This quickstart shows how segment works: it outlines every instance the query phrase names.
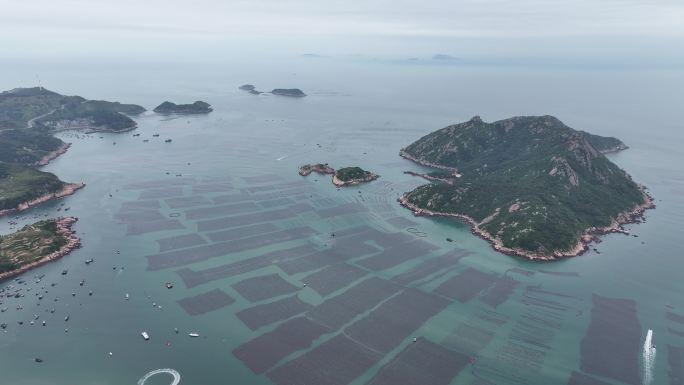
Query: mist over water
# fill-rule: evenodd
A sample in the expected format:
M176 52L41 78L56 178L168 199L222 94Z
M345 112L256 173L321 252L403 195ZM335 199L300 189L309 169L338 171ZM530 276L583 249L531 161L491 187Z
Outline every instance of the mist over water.
M0 334L1 384L134 384L153 369L171 368L181 374L183 384L271 384L273 370L318 349L369 314L363 313L275 363L266 374L255 374L233 352L275 329L283 320L252 330L236 314L254 307L282 300L286 295L252 303L236 283L274 273L296 288L297 299L314 307L359 285L356 280L333 294L322 294L302 284L311 271L286 273L284 261L188 287L177 272L185 267L199 273L233 262L310 243L319 249L333 247L328 234L364 225L388 233L411 234L387 220L397 217L408 219L437 250L380 271L363 271L370 278L391 279L455 248L470 252L456 264L404 286L429 294L454 276L475 277L470 269L518 282L499 305L487 289L463 302L452 301L351 381L355 385L365 384L418 337L470 358L451 384L566 384L574 372L587 373L586 353L603 340L592 337L609 321L608 337L623 330L637 345L621 358L643 368L642 384L667 384L669 351L662 345L657 362L642 339L651 331L670 346L684 346L684 338L668 330L684 331L684 325L668 313L684 314L681 248L681 219L684 214L684 129L679 113L684 95L684 70L643 66L572 65L535 60L525 63L467 57L453 63L435 62L427 52L414 55L247 55L199 52L193 55L112 57L10 59L1 65L0 90L39 84L58 93L144 105L149 111L166 99L182 104L204 99L215 108L208 116L163 117L149 112L136 119L140 127L132 133L82 135L68 132L57 135L74 145L45 169L68 181L84 181L88 187L63 200L75 217L85 247L60 260L23 275L33 287L34 276L45 274L42 285L56 283L42 304L31 295L2 304L11 308L0 317L12 327ZM477 116L488 122L518 115L553 115L572 128L622 139L631 149L609 157L651 191L658 207L646 213L647 223L627 226L637 236L607 235L597 247L601 252L541 265L495 253L458 222L414 217L396 203L397 196L424 182L402 173L420 168L398 157L398 150L431 131ZM310 227L318 234L240 251L155 271L146 257L160 253L160 240L196 233L213 244L186 207L171 207L174 198L197 198L199 208L228 206L219 201L242 191L261 213L296 206L302 198L312 209L274 222L280 231ZM318 161L338 166L357 165L382 175L378 182L338 191L323 177L297 175L297 166ZM120 219L126 207L159 201L158 212L166 219L178 219L181 228L131 234L131 225ZM235 302L201 315L190 315L177 301L220 289ZM274 88L300 88L309 95L302 99L255 96L236 89L247 82L266 92ZM22 216L21 224L31 223L33 214L59 215L59 201L32 209ZM48 320L48 326L17 326L17 320L28 320L35 313ZM147 379L147 385L172 381L167 374ZM89 299L77 284L83 278L94 297ZM0 231L9 232L8 218L1 218ZM64 333L64 314L70 314L69 333ZM281 196L262 198L268 191L269 185ZM144 329L153 337L147 343L139 335ZM90 256L96 261L87 268L82 261ZM31 360L38 355L45 360L39 367ZM291 183L304 191L290 194ZM188 332L199 332L201 338L187 338ZM58 308L53 318L44 310ZM16 282L0 282L0 289ZM162 284L175 282L171 291Z

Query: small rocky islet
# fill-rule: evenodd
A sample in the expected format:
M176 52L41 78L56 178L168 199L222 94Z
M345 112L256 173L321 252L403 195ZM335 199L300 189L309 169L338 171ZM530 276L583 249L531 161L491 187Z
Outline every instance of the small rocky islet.
M299 172L300 176L307 176L313 172L323 175L333 175L332 180L333 184L338 187L354 185L370 182L380 177L379 176L369 171L364 170L359 167L346 167L335 170L327 164L318 163L316 164L307 164L300 167Z
M276 88L271 91L270 94L278 96L282 96L299 98L308 96L301 89L295 88L288 89L282 88ZM246 91L252 94L257 95L263 94L266 92L258 91L254 85L250 84L245 84L237 88L241 90Z

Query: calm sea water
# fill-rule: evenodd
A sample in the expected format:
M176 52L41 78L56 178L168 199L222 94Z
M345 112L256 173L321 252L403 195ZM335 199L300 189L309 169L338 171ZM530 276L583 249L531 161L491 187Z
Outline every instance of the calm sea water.
M1 284L25 295L19 298L2 298L0 321L9 325L0 335L0 384L133 384L153 369L172 368L180 372L182 384L296 384L314 371L345 364L347 376L337 375L328 383L353 384L387 383L391 370L418 375L448 372L429 381L457 384L567 384L573 372L586 373L611 384L672 384L668 374L683 368L675 354L684 343L684 283L681 256L681 218L684 213L684 132L679 114L684 92L683 71L565 69L411 65L399 63L305 58L274 62L207 64L101 62L9 63L0 75L0 89L33 85L37 73L45 87L66 94L141 104L150 110L166 99L177 102L208 101L215 111L205 116L164 117L149 112L137 119L140 128L125 134L59 134L73 144L68 152L44 168L66 181L84 181L87 187L70 197L21 213L20 225L63 214L65 206L75 216L84 247L56 262ZM396 203L397 196L424 182L402 173L419 168L397 156L399 149L433 130L480 115L487 122L512 116L552 114L574 128L620 138L632 148L610 158L651 190L659 207L647 213L647 223L628 226L636 236L606 235L593 253L553 263L533 263L495 253L458 221L416 218ZM312 337L285 328L302 320L316 320L323 303L353 290L372 278L396 282L396 293L385 295L367 308L336 305L352 316L341 325L322 322L324 331ZM299 177L298 165L325 161L335 167L358 165L382 175L378 181L357 188L335 189L324 176ZM323 262L288 263L286 257L236 270L233 263L304 245L319 251L334 250ZM249 95L236 87L249 82L261 89L299 87L310 95L302 99ZM443 349L458 353L440 369L400 361L414 352L433 361L446 355ZM255 317L265 324L252 331L243 320L257 306L279 316L272 323L265 314ZM658 354L645 360L641 347L650 328ZM186 269L206 279L193 286L178 273ZM454 251L464 258L441 265L436 258ZM161 374L150 378L146 384L169 384L172 377ZM425 301L402 301L406 293L427 295ZM210 255L199 251L218 243L225 248ZM268 305L292 296L292 301L277 309ZM3 218L0 231L11 232L10 218ZM274 358L258 348L286 352ZM415 280L396 278L407 272L417 274ZM373 251L357 249L362 240ZM148 342L140 337L142 330L151 334ZM354 270L348 278L337 268ZM416 252L404 245L421 243ZM353 229L362 236L342 236ZM362 302L369 292L351 300ZM265 275L272 281L252 280ZM357 360L359 350L369 355Z

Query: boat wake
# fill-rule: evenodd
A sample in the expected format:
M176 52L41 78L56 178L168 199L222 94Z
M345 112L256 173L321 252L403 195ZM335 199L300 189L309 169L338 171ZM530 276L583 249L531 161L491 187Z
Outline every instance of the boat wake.
M138 381L138 385L144 385L147 380L151 377L158 374L165 373L169 374L173 377L173 381L169 385L179 385L181 377L178 371L168 368L160 369L151 371L146 374Z
M653 333L650 328L647 332L646 338L643 347L642 355L643 367L643 385L650 385L653 380L653 368L655 363L656 353L656 348L653 342Z

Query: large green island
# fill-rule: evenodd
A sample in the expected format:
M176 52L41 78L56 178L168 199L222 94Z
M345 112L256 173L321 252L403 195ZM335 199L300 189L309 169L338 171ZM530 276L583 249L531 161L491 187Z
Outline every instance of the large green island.
M123 132L135 129L138 124L127 115L136 115L146 111L143 107L131 104L123 104L116 102L89 100L79 96L67 96L39 87L19 88L0 93L0 128L25 128L45 132L64 130L81 129L92 131L100 131Z
M400 155L421 165L440 169L455 176L450 183L434 183L421 186L403 195L398 201L417 215L435 215L459 218L471 226L473 233L489 241L497 251L536 260L550 260L582 254L597 235L612 232L625 232L622 224L640 221L645 210L654 206L644 187L635 183L629 175L605 157L604 153L617 151L627 148L621 141L574 130L552 116L513 117L488 124L477 117L466 122L446 127L427 135L401 150Z

